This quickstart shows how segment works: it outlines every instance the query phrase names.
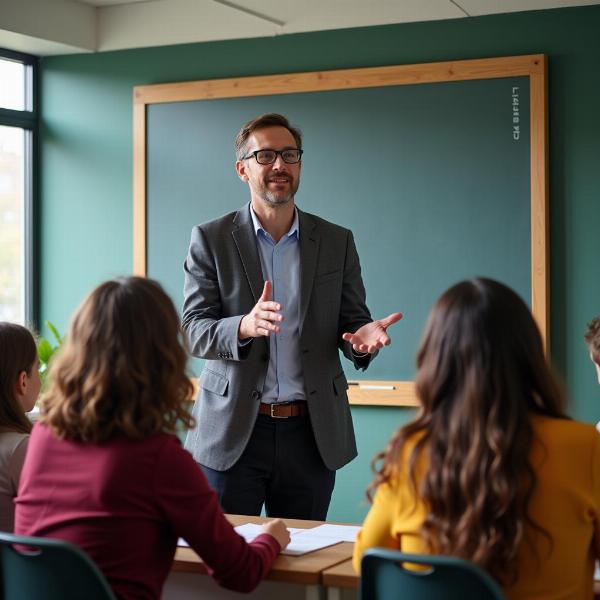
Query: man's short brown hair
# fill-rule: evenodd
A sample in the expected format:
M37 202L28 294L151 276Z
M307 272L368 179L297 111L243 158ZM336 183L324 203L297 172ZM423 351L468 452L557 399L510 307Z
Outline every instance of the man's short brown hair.
M600 365L600 315L597 315L588 325L584 338L589 348L592 358L596 364Z
M297 128L292 126L286 117L280 114L274 113L267 113L253 119L246 123L240 130L236 137L235 142L236 160L242 160L247 154L248 150L247 145L247 141L249 137L254 131L270 127L284 127L291 133L295 140L296 145L298 149L302 149L302 136L301 131Z

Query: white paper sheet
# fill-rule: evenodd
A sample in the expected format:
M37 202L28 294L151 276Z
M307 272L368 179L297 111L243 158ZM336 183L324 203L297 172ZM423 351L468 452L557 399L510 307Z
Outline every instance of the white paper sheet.
M314 528L302 530L305 532L310 532L311 536L322 538L329 538L334 539L339 542L350 542L354 543L357 535L361 528L361 526L338 525L332 524L324 524Z
M360 530L360 526L348 526L328 524L324 524L313 528L288 528L291 540L290 543L282 553L286 555L300 555L327 547L342 542L354 542L357 534ZM248 543L256 537L262 532L262 524L247 523L235 527L236 532L242 536ZM179 538L177 546L190 547L183 538Z
M235 527L236 532L242 536L248 542L252 541L256 537L262 533L262 524L249 523L241 525ZM304 531L304 529L298 528L287 528L291 536L299 532Z
M242 536L248 542L250 542L261 533L262 529L262 525L250 523L249 523L235 527L236 532ZM177 547L190 547L186 540L180 537L177 542ZM287 528L291 535L298 532L303 531L303 529L297 528Z
M314 538L306 535L307 529L297 528L288 528L291 540L289 545L282 551L282 554L289 555L300 555L330 546L339 542L328 538ZM235 527L235 530L249 542L262 532L262 525L249 523Z

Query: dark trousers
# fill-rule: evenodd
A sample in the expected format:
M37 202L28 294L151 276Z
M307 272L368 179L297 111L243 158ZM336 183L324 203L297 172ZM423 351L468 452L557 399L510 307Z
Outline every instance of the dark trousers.
M325 467L318 451L308 416L290 417L283 420L259 414L254 429L247 446L237 463L227 471L219 471L200 465L210 484L217 493L221 506L227 514L260 515L264 502L266 514L270 517L325 520L335 482L335 472Z

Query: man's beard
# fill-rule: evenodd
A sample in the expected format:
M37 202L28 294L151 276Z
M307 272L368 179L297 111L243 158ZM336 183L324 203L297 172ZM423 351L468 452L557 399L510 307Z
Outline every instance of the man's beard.
M299 180L290 179L290 190L288 194L282 196L281 193L269 191L267 184L262 187L260 197L267 203L272 206L281 206L286 204L293 200L299 186Z

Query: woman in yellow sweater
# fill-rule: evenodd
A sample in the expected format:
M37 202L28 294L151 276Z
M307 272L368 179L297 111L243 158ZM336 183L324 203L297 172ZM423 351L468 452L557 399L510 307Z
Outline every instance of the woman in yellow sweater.
M475 279L457 284L443 294L431 312L417 356L416 391L422 406L416 418L397 432L384 452L371 489L377 491L355 547L354 564L358 571L364 550L375 546L399 549L405 552L445 554L465 558L483 567L501 584L508 599L592 599L594 559L600 555L600 437L593 426L572 421L565 416L563 395L546 361L540 333L525 303L508 287L489 279Z

